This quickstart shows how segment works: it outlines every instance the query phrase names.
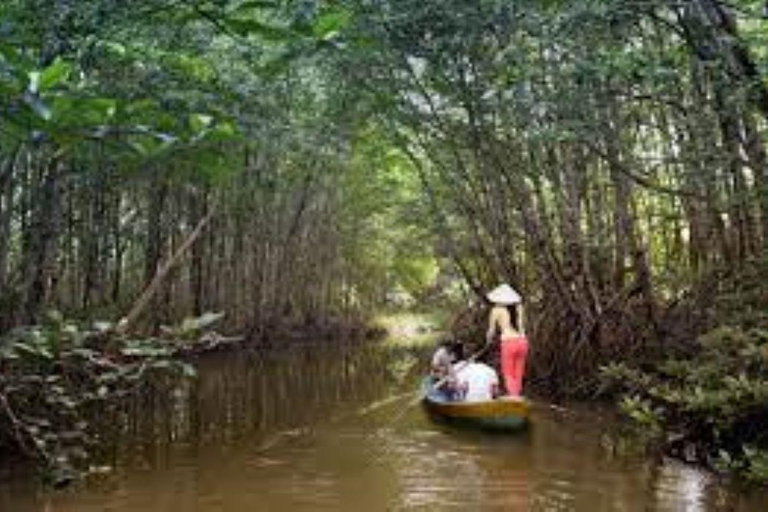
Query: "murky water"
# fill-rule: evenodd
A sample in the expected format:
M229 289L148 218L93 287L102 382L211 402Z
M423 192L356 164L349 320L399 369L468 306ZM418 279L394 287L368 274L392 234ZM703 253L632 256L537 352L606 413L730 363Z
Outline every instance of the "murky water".
M392 399L416 387L423 354L414 349L369 347L362 348L298 350L262 355L222 354L207 356L200 363L199 380L167 392L149 393L111 421L118 442L109 459L114 471L62 492L44 491L28 479L0 484L0 512L178 511L225 512L287 510L372 511L385 510L640 511L768 511L768 491L740 488L698 470L673 462L614 455L610 414L582 408L562 410L538 403L533 413L533 427L523 434L506 435L459 431L430 423L410 396Z

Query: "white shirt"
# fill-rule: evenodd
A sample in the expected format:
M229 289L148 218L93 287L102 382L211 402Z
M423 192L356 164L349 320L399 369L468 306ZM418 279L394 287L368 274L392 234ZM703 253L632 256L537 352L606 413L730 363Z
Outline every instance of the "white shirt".
M460 362L453 366L457 375L457 380L460 388L466 387L466 393L463 401L473 402L493 400L493 388L499 385L499 379L494 369L484 363L474 362Z

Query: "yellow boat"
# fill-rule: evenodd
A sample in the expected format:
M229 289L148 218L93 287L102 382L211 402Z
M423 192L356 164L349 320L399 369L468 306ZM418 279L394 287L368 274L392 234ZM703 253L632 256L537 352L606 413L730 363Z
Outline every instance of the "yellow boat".
M435 420L442 422L492 430L518 430L527 426L530 407L530 402L522 397L513 397L503 396L492 400L480 402L472 402L450 401L434 390L431 379L427 378L423 384L423 397L422 404L429 415Z

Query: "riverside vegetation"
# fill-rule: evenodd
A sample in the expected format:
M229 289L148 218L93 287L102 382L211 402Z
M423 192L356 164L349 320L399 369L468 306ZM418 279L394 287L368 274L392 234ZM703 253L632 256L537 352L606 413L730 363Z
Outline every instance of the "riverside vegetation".
M526 297L531 339L529 389L549 397L587 398L608 390L628 393L623 407L650 430L659 446L671 453L763 480L766 476L764 393L765 263L768 252L768 87L764 81L768 27L761 2L749 0L521 0L271 0L119 1L7 0L0 5L0 331L3 348L0 415L3 448L20 450L43 462L75 460L80 410L111 406L133 378L175 370L164 350L177 338L161 329L215 310L226 313L220 329L258 341L279 332L333 333L367 321L366 314L407 298L423 307L462 305L504 280L515 284ZM482 328L471 312L457 326L466 337ZM148 354L124 353L138 342Z
M62 486L84 474L100 471L102 467L93 461L93 456L99 452L99 427L105 425L98 417L113 415L126 397L136 392L150 381L174 375L194 377L194 367L173 358L174 347L155 339L136 339L115 337L109 334L109 325L101 323L93 330L83 330L73 323L65 322L59 313L49 312L40 326L14 329L0 340L0 403L3 419L0 435L0 449L3 453L20 455L37 462L45 477L55 486Z
M768 438L765 431L768 426L768 318L765 307L767 297L761 285L768 276L768 266L761 262L750 266L737 276L717 276L716 285L701 291L700 295L677 307L676 315L688 317L684 323L690 327L693 315L698 335L687 332L677 340L672 336L660 352L644 361L610 363L602 368L603 392L620 395L621 410L640 426L646 442L665 453L708 466L719 471L736 472L752 480L764 482L768 480Z

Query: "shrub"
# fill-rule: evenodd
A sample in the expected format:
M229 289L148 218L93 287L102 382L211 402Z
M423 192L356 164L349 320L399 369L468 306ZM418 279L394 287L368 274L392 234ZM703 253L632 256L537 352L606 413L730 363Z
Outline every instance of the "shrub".
M623 396L619 406L625 414L654 434L654 439L667 453L716 468L733 470L752 478L768 481L768 442L768 331L756 328L719 327L698 338L691 356L673 356L646 369L631 368L622 363L602 367L601 377L606 390L618 391Z
M98 324L91 330L82 330L75 323L66 322L56 313L51 313L41 326L16 329L0 339L0 451L17 453L35 461L54 485L62 485L90 470L90 463L98 444L96 430L89 419L109 405L114 405L152 375L169 374L191 376L195 372L187 364L170 359L173 350L151 340L132 340L109 335L109 324Z

